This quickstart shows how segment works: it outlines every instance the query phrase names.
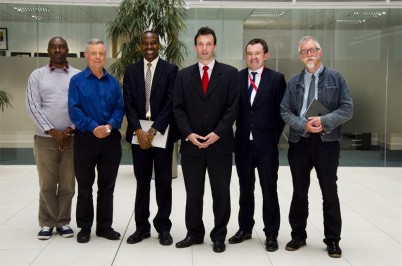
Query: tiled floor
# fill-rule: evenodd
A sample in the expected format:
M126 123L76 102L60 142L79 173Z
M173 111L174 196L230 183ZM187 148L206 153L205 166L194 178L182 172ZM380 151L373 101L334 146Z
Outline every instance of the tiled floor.
M38 197L38 185L36 167L32 165L0 165L0 266L27 265L50 266L59 265L93 265L184 266L220 266L299 265L318 266L335 265L382 265L402 265L402 168L340 167L339 172L339 190L343 219L343 228L341 246L343 250L343 257L339 259L328 258L322 239L323 235L321 197L316 177L312 178L310 193L310 210L307 245L296 252L285 251L284 246L290 238L290 229L287 218L292 190L290 172L288 166L281 166L279 172L278 192L280 201L282 217L279 239L280 249L272 254L263 249L264 238L261 214L261 204L256 205L256 223L251 240L235 245L227 245L227 251L218 255L212 251L212 244L207 234L204 244L185 249L178 249L173 246L162 246L158 243L156 230L151 231L152 237L138 244L130 245L126 243L127 237L135 230L132 218L136 183L130 165L121 165L115 192L114 228L123 235L120 241L111 241L92 235L91 241L86 244L78 244L75 238L65 239L56 234L48 241L39 241L36 236L39 229L37 221ZM185 191L182 175L179 167L179 177L173 180L173 208L172 217L173 227L171 232L175 242L182 239L186 232L184 221ZM238 193L237 173L233 171L231 190L232 202L232 216L228 227L229 237L237 231ZM204 217L207 233L211 230L213 222L211 210L211 194L207 183L205 196ZM152 192L151 217L156 213L155 197ZM260 187L256 183L256 202L261 203ZM78 233L74 216L70 226ZM76 198L74 197L73 217Z

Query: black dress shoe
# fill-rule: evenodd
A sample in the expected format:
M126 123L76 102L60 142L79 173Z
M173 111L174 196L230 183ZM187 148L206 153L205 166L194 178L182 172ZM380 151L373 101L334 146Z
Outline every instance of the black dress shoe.
M340 258L342 255L342 251L337 242L329 242L328 244L327 242L327 247L328 255L333 258Z
M77 235L77 242L80 243L85 243L89 242L90 238L91 230L90 228L82 228L78 234Z
M219 241L214 241L213 246L213 251L217 253L221 253L225 251L226 247L224 241L223 241L217 240Z
M203 240L197 240L189 236L185 236L187 237L181 241L177 242L176 244L176 248L186 248L192 246L194 244L202 244L203 242Z
M96 231L96 235L100 237L103 237L110 240L116 240L120 239L121 235L112 228L108 228L106 229L97 229Z
M239 230L235 235L230 238L229 238L228 242L231 244L235 244L240 243L246 240L251 239L252 236L251 233L246 233L245 231Z
M132 235L128 237L127 242L129 244L133 244L141 242L142 240L150 237L151 236L150 232L135 231Z
M301 240L293 239L289 242L288 242L285 249L289 251L295 251L299 249L301 247L305 245L306 245L306 241L305 240Z
M268 236L265 242L265 249L270 252L274 252L274 251L278 250L278 244L277 240L275 236Z
M166 231L164 231L160 234L159 235L159 243L162 245L167 246L172 244L173 242L173 241L172 237L170 233Z

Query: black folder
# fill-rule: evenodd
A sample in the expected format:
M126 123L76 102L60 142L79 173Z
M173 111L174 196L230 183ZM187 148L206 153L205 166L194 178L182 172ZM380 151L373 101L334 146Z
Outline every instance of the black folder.
M331 112L317 100L315 99L313 99L307 108L305 113L305 117L312 117L325 115Z

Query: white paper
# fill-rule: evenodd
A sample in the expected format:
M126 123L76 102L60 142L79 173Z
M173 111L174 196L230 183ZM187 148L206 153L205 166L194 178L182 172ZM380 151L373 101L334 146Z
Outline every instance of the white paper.
M170 125L168 125L166 129L165 134L162 135L162 134L158 132L153 138L152 143L153 147L156 147L165 149L167 141L169 130ZM147 132L151 127L153 123L153 121L147 120L140 120L140 122L142 130L146 131ZM132 145L133 144L139 145L138 140L136 135L133 135L132 141Z

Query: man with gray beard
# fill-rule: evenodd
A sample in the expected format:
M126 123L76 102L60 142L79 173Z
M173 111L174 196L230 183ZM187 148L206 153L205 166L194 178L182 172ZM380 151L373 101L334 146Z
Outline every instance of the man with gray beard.
M323 52L317 39L311 36L305 36L299 42L299 57L305 67L300 73L291 78L287 85L286 91L281 103L281 115L284 121L290 126L288 159L292 176L293 188L293 195L289 215L289 221L292 229L291 234L292 239L286 246L286 250L294 251L305 245L307 236L306 230L308 214L308 191L310 183L310 173L314 166L316 171L323 198L324 228L324 242L327 246L328 256L335 258L340 258L342 254L339 244L342 224L337 187L337 172L340 154L341 125L352 118L353 106L351 95L344 79L339 72L325 67L320 60ZM314 98L330 111L326 114L317 114L307 117L305 113Z

